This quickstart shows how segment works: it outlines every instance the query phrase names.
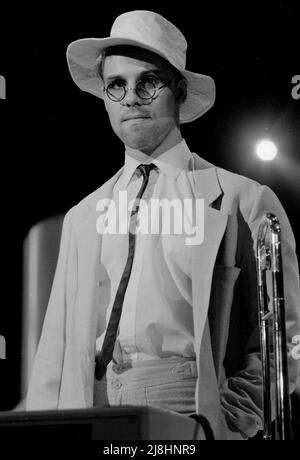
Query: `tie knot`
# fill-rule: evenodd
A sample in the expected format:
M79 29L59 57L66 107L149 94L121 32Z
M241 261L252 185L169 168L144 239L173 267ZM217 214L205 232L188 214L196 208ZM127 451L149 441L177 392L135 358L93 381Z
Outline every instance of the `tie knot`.
M145 178L148 177L149 177L150 171L155 168L155 164L152 163L148 164L141 164L136 168L139 169Z

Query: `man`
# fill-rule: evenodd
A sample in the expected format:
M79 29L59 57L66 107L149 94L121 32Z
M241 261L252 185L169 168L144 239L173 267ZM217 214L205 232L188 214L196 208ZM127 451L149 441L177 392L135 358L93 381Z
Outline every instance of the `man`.
M255 250L258 228L266 212L271 212L278 216L282 227L288 345L290 350L300 329L299 284L294 238L286 216L278 200L269 188L214 166L190 151L181 134L180 125L197 119L212 107L216 93L212 78L185 70L186 41L179 30L160 15L147 11L133 11L117 17L109 38L77 40L68 47L67 56L70 72L78 87L103 99L113 130L125 145L125 164L109 181L70 210L65 217L58 263L42 334L33 369L27 397L27 409L49 409L131 404L152 405L189 415L197 413L208 419L216 439L246 439L262 428L262 386L257 304ZM289 352L289 376L292 390L298 374L299 361ZM155 199L165 203L157 214L147 214ZM165 219L170 203L174 204L174 214L168 213L169 223ZM131 210L126 204L137 198ZM106 159L113 151L103 153Z

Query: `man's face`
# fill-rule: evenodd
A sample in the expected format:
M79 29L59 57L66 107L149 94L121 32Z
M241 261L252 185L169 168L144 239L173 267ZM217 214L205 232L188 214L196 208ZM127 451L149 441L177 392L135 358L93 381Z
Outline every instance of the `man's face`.
M104 92L105 107L108 113L113 130L126 146L143 151L144 153L151 154L167 137L178 124L179 108L175 96L175 85L172 79L173 73L171 66L158 56L137 48L129 54L106 56L104 64L103 73L104 87L113 82L118 86L123 83L130 88L135 88L137 83L145 77L153 77L164 83L172 81L156 93L154 100L144 101L137 95L135 90L130 89L123 100L119 102L111 101Z

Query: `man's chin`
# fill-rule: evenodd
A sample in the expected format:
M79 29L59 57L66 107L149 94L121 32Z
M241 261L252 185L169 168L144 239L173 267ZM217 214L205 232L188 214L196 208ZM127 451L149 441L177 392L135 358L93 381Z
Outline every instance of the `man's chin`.
M146 137L144 132L139 134L135 133L136 134L124 135L123 140L124 144L133 149L139 150L142 151L147 151L151 150L155 148L155 144L152 139L147 136Z

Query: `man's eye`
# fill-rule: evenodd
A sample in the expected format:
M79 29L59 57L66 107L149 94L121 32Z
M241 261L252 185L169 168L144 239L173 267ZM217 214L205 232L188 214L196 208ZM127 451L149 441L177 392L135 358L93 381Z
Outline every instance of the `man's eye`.
M108 88L113 89L117 89L121 88L125 86L125 84L123 80L115 80L111 82L108 86Z
M156 77L148 76L150 77L146 77L141 80L141 84L145 86L151 86L155 87L159 86L160 82Z

